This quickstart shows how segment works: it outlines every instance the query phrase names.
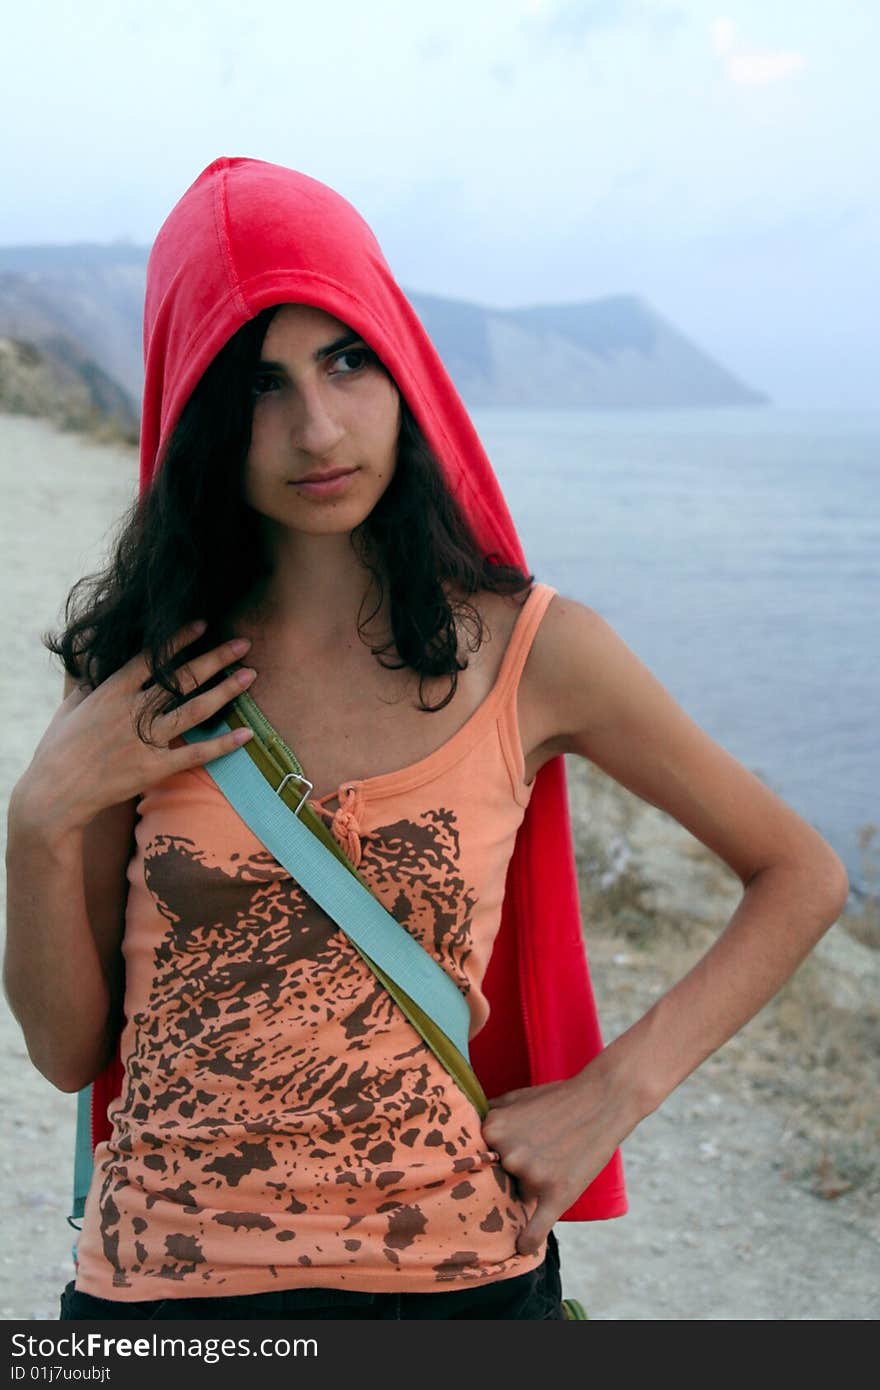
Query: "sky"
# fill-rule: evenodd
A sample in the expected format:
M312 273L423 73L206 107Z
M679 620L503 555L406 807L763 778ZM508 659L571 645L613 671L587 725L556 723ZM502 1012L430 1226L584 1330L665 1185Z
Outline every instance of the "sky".
M335 0L322 4L174 3L170 0L45 0L5 7L1 64L0 245L128 240L148 246L176 199L217 155L247 155L295 167L337 189L365 215L402 287L503 308L636 294L728 368L784 408L879 409L877 333L880 322L880 183L876 142L880 121L880 2L867 0L447 0L433 7L408 0Z

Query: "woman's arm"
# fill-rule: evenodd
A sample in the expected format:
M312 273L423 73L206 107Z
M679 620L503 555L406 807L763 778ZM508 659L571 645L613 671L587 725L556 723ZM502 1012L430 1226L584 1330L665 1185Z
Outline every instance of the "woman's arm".
M841 859L815 829L695 723L599 613L559 594L552 601L534 642L538 660L532 672L532 687L540 696L549 733L559 751L582 755L645 801L669 813L736 873L745 887L743 897L721 937L690 972L616 1043L612 1056L640 1089L643 1105L652 1110L699 1064L759 1011L778 990L842 911L848 895L848 877Z
M820 834L696 724L600 615L574 600L555 595L539 628L529 657L526 705L544 760L557 753L580 754L644 800L668 813L729 865L743 882L743 897L718 940L675 986L571 1081L532 1089L532 1113L504 1111L521 1092L497 1098L484 1125L484 1135L532 1192L543 1194L522 1249L536 1248L548 1228L606 1162L617 1143L770 1000L840 914L847 900L848 880L843 862ZM546 1137L541 1160L521 1141L529 1126ZM565 1121L565 1109L573 1104L580 1116L573 1126ZM593 1158L585 1164L583 1145L588 1133ZM506 1155L498 1142L520 1146Z
M124 967L121 949L127 891L126 867L132 851L137 798L102 810L86 824L74 825L65 813L62 826L53 819L45 799L33 791L26 772L13 789L7 815L7 903L4 989L12 1011L20 1023L33 1065L56 1087L67 1092L79 1090L99 1074L113 1055L120 1027L124 987ZM65 698L76 684L65 676Z
M23 1029L30 1055L38 1069L62 1091L78 1090L95 1079L113 1055L124 1002L123 940L128 889L127 866L135 847L134 832L140 795L176 772L201 765L232 750L252 735L238 728L191 745L182 733L209 719L253 679L253 670L236 670L210 689L202 686L243 654L249 644L229 641L182 662L178 674L183 700L151 718L152 741L143 741L137 730L138 714L143 711L151 670L146 651L137 654L93 689L65 675L65 696L10 799L7 853L7 936L3 980L8 1000ZM205 622L187 623L171 636L170 655L181 653L205 632Z

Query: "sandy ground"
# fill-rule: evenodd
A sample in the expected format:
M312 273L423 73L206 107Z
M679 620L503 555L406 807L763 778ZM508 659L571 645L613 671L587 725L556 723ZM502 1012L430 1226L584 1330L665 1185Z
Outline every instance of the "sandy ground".
M624 1143L624 1160L630 1198L629 1215L609 1222L558 1223L565 1292L581 1297L594 1317L605 1319L874 1319L880 1311L880 1207L877 1150L880 1126L877 1084L880 1029L880 954L843 923L837 924L769 1007L677 1089ZM71 582L95 568L116 519L135 493L134 452L59 433L35 420L0 416L3 582L6 599L0 620L7 672L0 707L0 803L3 809L61 695L61 675L38 635L57 623ZM734 877L668 817L632 797L581 761L568 764L589 953L606 1040L623 1030L693 962L725 922L739 897ZM61 1287L73 1276L69 1212L76 1097L56 1091L30 1064L20 1030L4 999L0 1005L0 1069L6 1097L0 1157L3 1175L0 1317L55 1319Z

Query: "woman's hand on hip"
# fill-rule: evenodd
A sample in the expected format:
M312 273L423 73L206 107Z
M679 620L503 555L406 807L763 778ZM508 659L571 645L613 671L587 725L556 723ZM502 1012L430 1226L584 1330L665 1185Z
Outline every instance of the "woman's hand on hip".
M567 1080L512 1090L490 1100L482 1131L486 1143L497 1152L504 1168L516 1178L522 1202L535 1205L526 1228L518 1235L517 1252L530 1255L539 1249L556 1222L609 1161L620 1143L644 1117L611 1086L600 1055L576 1076Z

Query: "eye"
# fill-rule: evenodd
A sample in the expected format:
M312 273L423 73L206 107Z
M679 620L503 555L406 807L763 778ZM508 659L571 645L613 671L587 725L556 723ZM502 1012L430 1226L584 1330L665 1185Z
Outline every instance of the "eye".
M258 373L253 377L252 394L255 398L264 395L274 385L278 385L278 378L270 373Z
M340 375L350 375L354 374L370 363L377 360L374 353L365 347L351 347L338 354L332 359L334 363L338 363L345 359L353 357L363 359L351 369L342 371Z

